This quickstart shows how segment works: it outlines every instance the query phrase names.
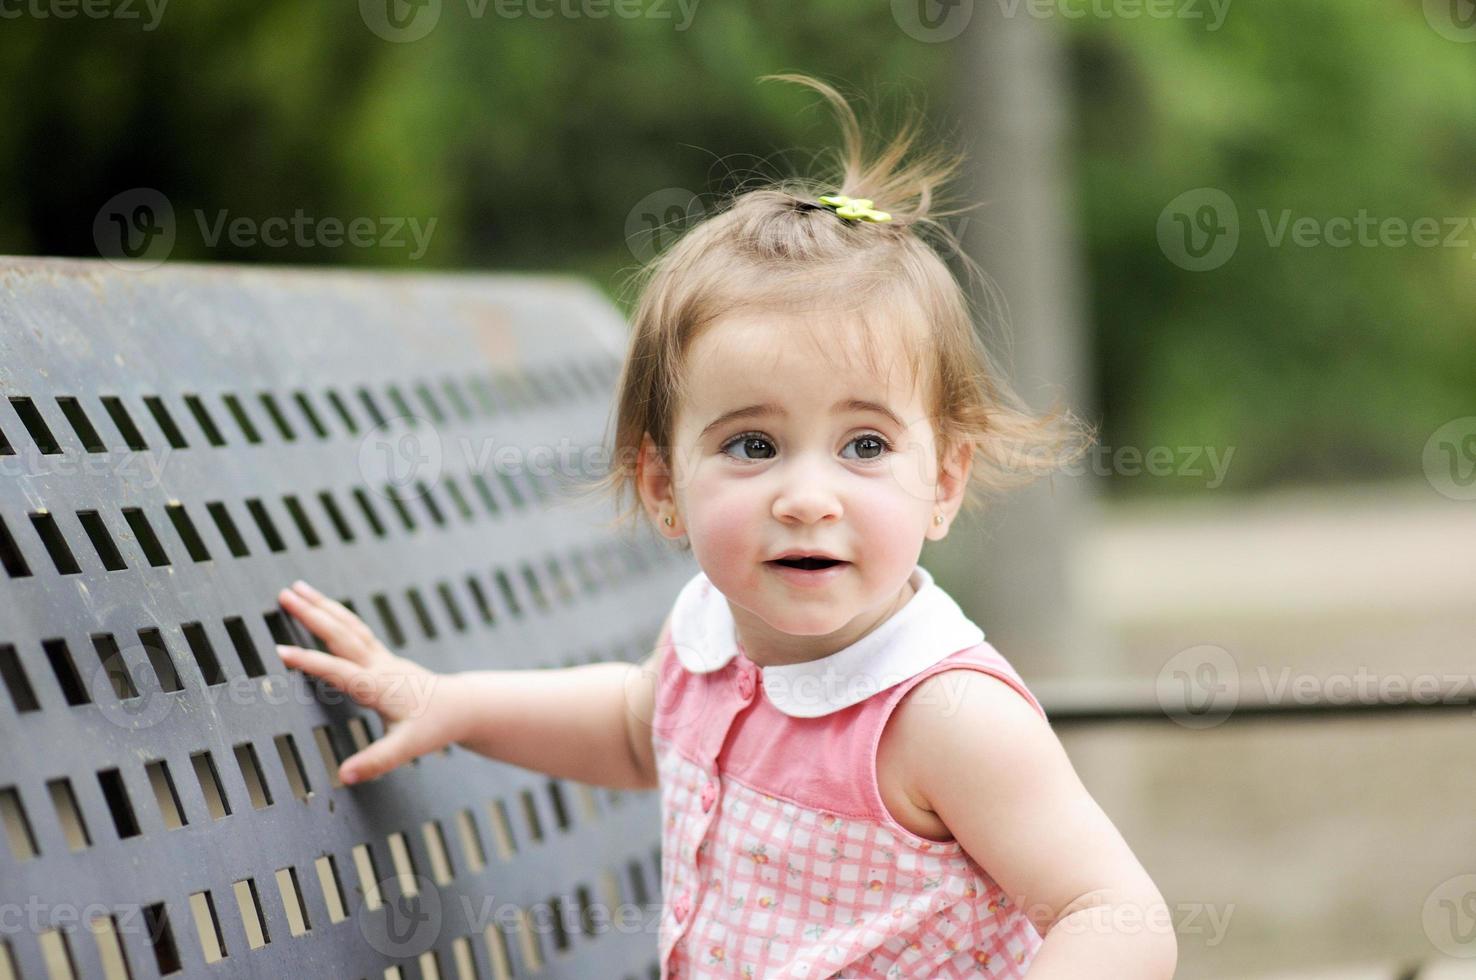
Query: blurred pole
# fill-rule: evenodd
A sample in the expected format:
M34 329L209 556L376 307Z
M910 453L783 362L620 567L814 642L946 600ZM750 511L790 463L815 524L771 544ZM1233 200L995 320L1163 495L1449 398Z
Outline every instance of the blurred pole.
M997 2L974 3L971 21L957 41L956 97L971 169L961 181L962 205L983 204L950 219L969 253L998 285L1008 310L1008 324L985 333L989 345L1025 400L1039 412L1058 399L1087 419L1095 419L1086 350L1080 246L1075 225L1069 145L1069 95L1060 22L1029 17L1027 4L1017 4L1008 16ZM979 519L959 524L931 558L964 609L984 630L989 641L1032 679L1054 679L1112 672L1112 640L1093 622L1076 579L1074 553L1091 519L1094 497L1089 459L1078 464L1077 476L1058 474L1006 495ZM1009 337L1009 347L998 349L999 334Z

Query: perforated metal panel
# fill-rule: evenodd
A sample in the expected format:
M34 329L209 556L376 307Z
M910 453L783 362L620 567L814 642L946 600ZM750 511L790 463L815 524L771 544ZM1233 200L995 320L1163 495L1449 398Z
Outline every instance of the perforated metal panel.
M0 259L0 793L0 978L208 976L255 977L656 977L660 805L655 793L621 793L548 777L453 747L354 788L335 784L337 762L382 733L378 714L282 665L273 643L318 644L275 604L277 591L299 576L352 606L394 649L436 670L560 666L645 656L690 565L685 558L600 528L609 509L572 500L563 477L596 472L624 335L617 313L590 287L573 280L522 277L383 274L169 265L149 271L100 262Z

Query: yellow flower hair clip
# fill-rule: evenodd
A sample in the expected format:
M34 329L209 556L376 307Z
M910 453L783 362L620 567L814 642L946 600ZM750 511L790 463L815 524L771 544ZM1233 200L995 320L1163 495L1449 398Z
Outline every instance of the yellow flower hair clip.
M892 220L888 212L872 209L873 200L862 198L852 198L839 194L819 196L818 201L822 204L834 208L837 215L850 220L861 220L873 222L888 222Z

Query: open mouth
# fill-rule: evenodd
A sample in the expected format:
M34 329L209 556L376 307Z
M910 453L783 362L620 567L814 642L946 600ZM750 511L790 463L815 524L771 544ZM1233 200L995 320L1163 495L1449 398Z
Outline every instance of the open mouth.
M847 563L838 560L806 557L797 558L781 559L768 562L772 564L776 564L803 570L817 570Z

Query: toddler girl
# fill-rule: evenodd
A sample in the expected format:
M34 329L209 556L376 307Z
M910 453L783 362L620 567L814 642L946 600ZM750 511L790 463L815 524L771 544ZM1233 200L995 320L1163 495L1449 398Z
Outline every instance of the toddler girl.
M831 87L805 76L779 75L819 90L837 109L845 137L841 169L833 185L786 184L747 191L685 235L645 271L616 405L615 467L599 487L620 497L631 490L659 533L691 550L700 569L680 591L645 664L603 663L561 670L473 671L439 677L388 651L354 614L299 581L279 598L333 653L279 646L285 663L332 682L386 717L386 736L342 763L341 778L351 784L453 742L530 769L600 785L661 790L663 907L658 945L662 977L891 977L1170 978L1177 952L1163 899L1122 838L1079 781L1035 698L1013 668L918 562L924 540L939 540L982 491L1019 484L1081 455L1091 437L1069 412L1033 416L995 370L976 333L966 296L932 242L955 245L932 215L933 192L961 161L936 155L904 164L917 130L910 124L872 161L865 160L855 114Z

